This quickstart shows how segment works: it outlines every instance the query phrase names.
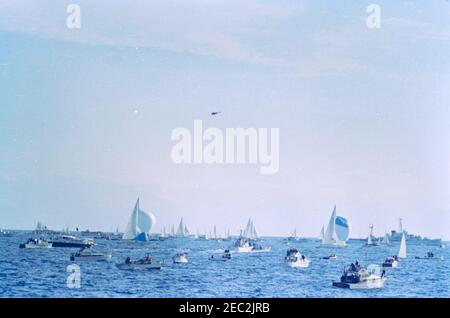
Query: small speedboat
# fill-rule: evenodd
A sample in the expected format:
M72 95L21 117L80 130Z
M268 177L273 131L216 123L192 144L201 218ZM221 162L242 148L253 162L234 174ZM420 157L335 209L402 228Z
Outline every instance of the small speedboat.
M289 267L302 268L308 268L311 261L308 259L303 255L296 249L289 249L285 258L285 264L289 266Z
M415 259L434 260L441 260L444 258L435 256L433 252L428 252L426 256L423 257L419 256L415 256Z
M42 239L38 239L30 238L26 243L22 244L19 245L19 248L36 249L47 249L52 247L52 243Z
M323 257L322 259L329 260L336 260L337 258L336 254L331 254L331 255Z
M178 264L184 264L188 263L188 261L186 253L177 253L177 254L173 256L173 263Z
M124 270L132 270L137 269L144 270L157 269L161 269L161 268L163 264L161 261L153 261L150 256L147 256L142 259L136 261L132 261L129 257L122 263L117 263L116 265L119 269Z
M225 261L230 260L232 256L230 252L230 250L226 249L223 254L219 256L211 255L210 260L217 261Z
M381 275L377 274L375 270L367 269L361 266L360 266L357 261L354 265L353 262L350 267L345 269L343 274L338 282L332 282L334 287L350 289L379 289L384 287L385 277L385 271L382 272Z
M111 254L97 253L94 252L90 249L83 248L76 253L74 253L70 256L70 260L73 261L85 261L83 260L90 261L106 261L110 260L112 256Z
M389 257L383 262L382 266L385 267L390 267L394 268L398 266L398 257L396 256L391 256L393 257Z

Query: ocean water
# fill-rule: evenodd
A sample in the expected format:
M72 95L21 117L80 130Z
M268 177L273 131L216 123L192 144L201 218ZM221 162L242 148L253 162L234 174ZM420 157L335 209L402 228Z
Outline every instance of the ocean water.
M95 250L112 252L113 256L111 262L78 262L81 272L80 288L69 288L66 282L68 275L67 266L73 264L68 257L77 249L55 248L45 250L19 249L19 244L25 242L29 235L24 232L9 238L0 237L0 297L7 297L450 297L450 248L407 242L408 258L401 261L398 268L386 269L387 279L384 289L362 291L341 289L332 287L332 281L339 280L343 267L357 260L364 265L381 264L386 257L397 253L399 243L394 243L389 246L365 247L362 241L350 241L347 247L338 249L318 248L318 243L313 241L303 242L287 242L281 238L261 238L260 245L272 247L272 251L265 253L234 253L231 260L224 262L209 261L209 257L232 245L233 241L203 241L191 239L176 239L146 242L97 240ZM160 270L143 271L139 270L120 270L114 265L128 256L135 260L147 254L151 254L154 260L165 260L165 266ZM309 268L290 268L284 265L283 261L287 248L296 247L312 261ZM187 251L189 260L189 264L172 264L171 257L178 251ZM413 256L424 256L428 251L432 251L444 260L416 260ZM338 259L334 261L319 259L333 252L337 253Z

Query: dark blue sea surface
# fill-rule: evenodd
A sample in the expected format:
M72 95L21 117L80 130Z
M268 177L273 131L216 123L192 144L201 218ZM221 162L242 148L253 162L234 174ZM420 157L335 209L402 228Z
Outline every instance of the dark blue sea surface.
M108 262L77 262L81 270L81 288L69 288L66 283L68 275L67 266L74 263L70 261L70 254L78 250L67 248L37 249L19 249L19 244L25 242L30 235L26 233L19 233L12 237L0 237L0 297L7 297L450 297L450 261L449 249L420 243L407 242L408 258L401 261L398 268L387 270L387 279L384 290L349 290L332 287L332 281L339 280L343 267L357 260L364 265L379 264L388 256L398 254L399 242L393 243L389 246L366 247L362 241L350 241L347 247L334 249L318 248L319 243L312 240L305 242L288 242L282 238L263 238L258 242L263 246L271 246L273 251L264 253L234 253L231 260L224 262L209 261L209 257L232 245L233 241L204 241L187 238L145 242L96 240L95 251L112 252L112 260ZM160 270L120 270L114 265L129 256L133 259L140 258L150 253L155 260L165 260L165 266ZM283 262L287 248L296 247L312 261L309 268L289 268ZM181 251L187 251L189 260L189 264L173 264L171 259L174 254ZM416 260L413 256L424 256L428 251L432 251L443 260ZM334 251L338 258L333 261L320 259Z

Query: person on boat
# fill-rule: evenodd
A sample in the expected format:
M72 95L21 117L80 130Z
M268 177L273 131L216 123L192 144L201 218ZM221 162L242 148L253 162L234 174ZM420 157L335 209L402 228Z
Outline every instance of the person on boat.
M130 257L127 257L125 261L126 264L130 264L131 262L131 261Z
M357 270L357 268L354 263L351 263L350 268L352 272L356 272Z
M305 261L305 257L306 256L302 255L302 260Z
M427 253L429 258L435 257L434 256L433 252L429 252Z
M145 262L150 264L152 261L152 260L151 256L147 255L146 255L144 259Z

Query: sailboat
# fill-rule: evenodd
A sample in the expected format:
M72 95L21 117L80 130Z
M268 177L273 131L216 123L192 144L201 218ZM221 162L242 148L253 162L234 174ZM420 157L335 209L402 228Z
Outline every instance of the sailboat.
M298 239L296 228L294 228L294 230L290 237L288 237L288 241L297 241Z
M404 232L403 232L402 236L399 250L398 254L398 258L401 258L405 259L407 257L406 240Z
M249 219L249 220L243 233L242 234L243 237L250 239L257 239L258 237L256 230L253 223L252 219Z
M350 226L346 218L340 216L336 216L336 205L335 205L326 230L320 246L327 247L345 247L347 239L348 239L349 235Z
M367 243L366 245L369 246L374 246L378 245L374 240L375 236L374 238L373 231L373 226L371 223L370 227L370 231L368 236Z
M139 204L139 198L138 198L134 207L124 234L123 239L129 240L146 241L150 240L150 231L152 227L156 222L156 218L152 213L148 213L140 209Z
M186 237L190 235L190 233L186 225L184 224L183 219L184 218L181 218L176 234L177 237Z
M325 234L324 229L324 225L322 225L321 231L319 236L319 240L322 241L324 240Z
M382 245L388 245L389 243L389 234L387 233L386 232L381 242Z

